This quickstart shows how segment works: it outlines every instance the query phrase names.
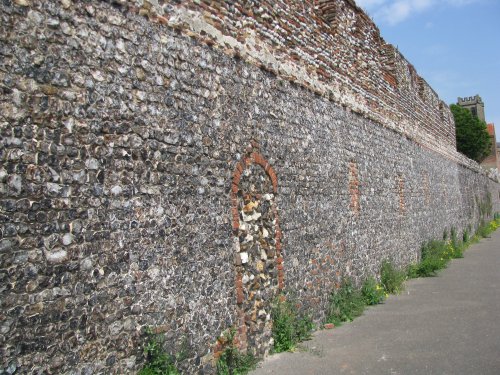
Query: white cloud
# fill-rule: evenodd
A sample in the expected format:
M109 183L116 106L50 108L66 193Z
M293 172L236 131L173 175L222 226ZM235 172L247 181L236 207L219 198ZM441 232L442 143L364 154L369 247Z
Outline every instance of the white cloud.
M364 8L369 9L375 7L373 6L378 6L386 2L386 0L356 0L356 4L361 7Z
M397 0L385 5L378 9L375 13L375 17L380 19L385 22L391 25L397 24L403 21L413 14L425 11L433 5L434 0Z
M377 21L391 25L395 25L416 14L424 12L436 7L449 6L463 6L484 1L485 0L356 0L357 4L366 10L370 14L374 16Z

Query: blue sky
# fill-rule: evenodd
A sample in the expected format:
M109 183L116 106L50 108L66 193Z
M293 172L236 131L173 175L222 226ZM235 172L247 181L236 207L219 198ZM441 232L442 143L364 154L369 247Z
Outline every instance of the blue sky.
M458 97L480 95L485 105L486 121L495 123L497 142L500 142L500 0L356 0L356 3L370 15L380 29L382 37L388 42L398 47L408 61L414 65L418 72L433 88L447 104L455 103Z

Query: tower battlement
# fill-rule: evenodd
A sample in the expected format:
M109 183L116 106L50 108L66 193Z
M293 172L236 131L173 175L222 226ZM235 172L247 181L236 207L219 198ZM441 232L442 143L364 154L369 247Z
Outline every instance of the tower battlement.
M459 105L466 104L484 104L481 97L478 95L474 95L476 96L464 97L458 97L457 100Z

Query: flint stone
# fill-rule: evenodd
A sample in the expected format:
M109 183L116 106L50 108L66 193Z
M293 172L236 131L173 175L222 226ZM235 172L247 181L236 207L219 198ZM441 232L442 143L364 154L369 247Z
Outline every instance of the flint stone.
M68 258L68 254L66 250L57 248L50 251L45 251L45 255L48 262L53 264L57 264L65 262Z

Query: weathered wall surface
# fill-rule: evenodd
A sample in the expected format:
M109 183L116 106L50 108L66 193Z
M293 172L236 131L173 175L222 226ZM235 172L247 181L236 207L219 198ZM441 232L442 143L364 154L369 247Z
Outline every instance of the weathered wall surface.
M0 327L1 369L4 373L133 373L142 364L143 327L150 326L165 334L172 352L188 347L187 373L210 372L215 339L230 326L238 327L250 350L265 351L267 347L259 338L268 335L268 302L283 288L291 290L319 322L330 292L344 274L359 279L377 273L382 259L391 258L402 265L416 260L421 243L455 227L460 231L479 222L479 203L491 195L494 211L500 211L499 186L470 162L450 151L452 141L444 142L449 158L443 157L441 148L417 143L408 133L354 112L299 82L294 82L174 31L156 16L149 20L139 15L150 11L94 2L46 1L27 7L5 0L0 7L0 101L1 153ZM397 115L426 132L434 122L423 115L412 119L410 111Z
M238 56L280 76L304 86L389 128L394 129L417 142L465 163L456 153L454 128L451 112L422 78L418 76L414 68L396 49L381 38L377 26L350 0L343 1L321 0L295 1L217 1L187 2L181 6L171 6L171 2L154 6L144 6L142 1L130 0L131 10L147 16L154 21L165 23L188 35L201 35L201 40L207 44L220 46L226 53Z

